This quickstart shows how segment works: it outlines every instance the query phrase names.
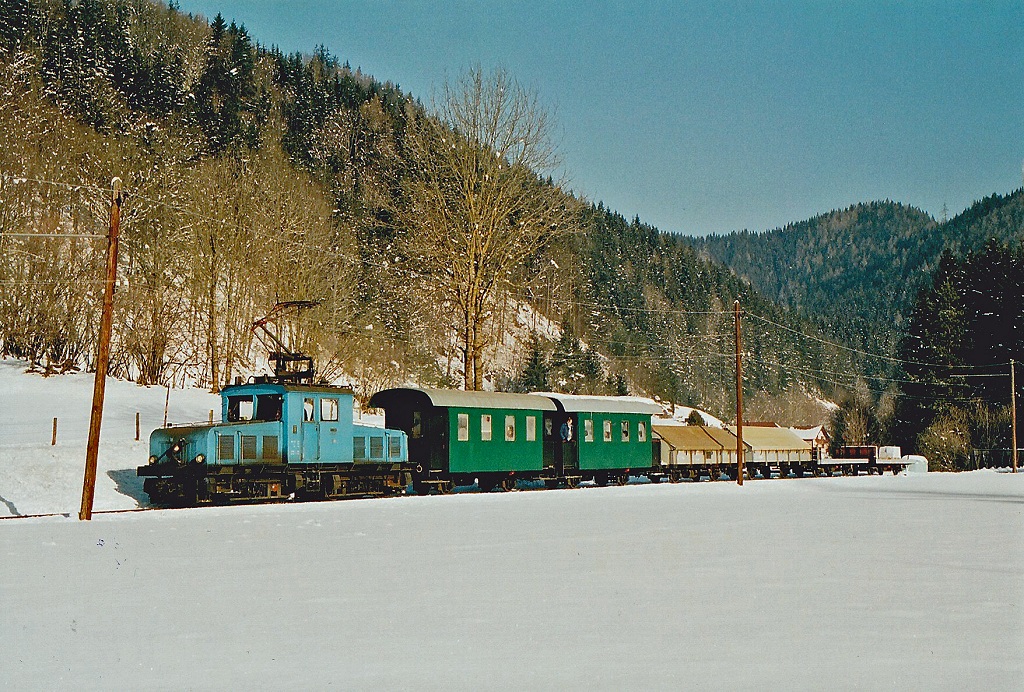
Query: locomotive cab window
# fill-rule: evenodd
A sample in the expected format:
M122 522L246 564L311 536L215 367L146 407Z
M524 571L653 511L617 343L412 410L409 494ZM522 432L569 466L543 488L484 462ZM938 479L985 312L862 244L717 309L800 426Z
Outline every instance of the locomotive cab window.
M253 398L250 394L249 396L228 396L228 421L232 422L249 421L253 419L254 411L254 405Z
M262 421L277 421L281 419L282 409L282 395L278 394L265 394L256 396L256 411L255 420Z
M339 409L338 400L334 398L323 398L321 401L321 411L320 420L332 422L339 420Z
M314 420L314 398L304 398L303 409L303 422L310 422Z

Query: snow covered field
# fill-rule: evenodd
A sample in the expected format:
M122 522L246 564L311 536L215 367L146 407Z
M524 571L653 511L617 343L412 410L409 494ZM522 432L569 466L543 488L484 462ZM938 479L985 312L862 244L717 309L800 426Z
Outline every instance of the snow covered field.
M1024 689L1024 476L993 472L747 482L742 488L727 482L404 498L97 515L91 523L76 521L82 466L77 459L69 490L57 471L49 489L16 490L14 480L65 458L34 459L50 442L43 424L44 445L8 444L5 418L0 465L0 494L20 510L65 511L72 516L0 520L0 689L481 689ZM135 467L134 409L125 394L131 432L105 434L100 476L111 483L98 497L109 507L136 505L116 471ZM209 398L196 393L192 418L205 419Z
M76 517L80 508L94 379L92 373L46 377L25 373L26 361L0 359L0 516L64 512ZM129 382L107 379L104 416L100 437L95 504L95 510L126 509L138 506L137 499L144 498L141 479L135 477L135 467L144 464L148 456L149 432L163 424L165 400L168 404L168 422L176 423L207 420L211 409L220 414L220 397L198 390L172 389L168 401L167 390L161 387L141 387ZM52 422L55 416L58 420L57 444L52 446ZM135 442L135 412L140 414L140 442Z

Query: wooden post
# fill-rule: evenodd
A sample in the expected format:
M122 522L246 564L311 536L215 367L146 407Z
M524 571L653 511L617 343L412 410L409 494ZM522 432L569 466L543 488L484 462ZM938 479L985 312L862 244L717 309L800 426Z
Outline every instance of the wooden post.
M56 446L57 434L58 419L54 416L52 424L52 435L51 446Z
M736 427L737 433L737 479L738 485L743 486L744 466L743 420L742 377L742 361L740 315L740 303L738 298L734 303L735 343L736 373L736 413L737 423Z
M1012 441L1012 464L1013 472L1017 474L1018 464L1018 453L1016 411L1015 368L1015 362L1012 358L1010 362L1011 376L1011 419Z
M209 410L209 423L213 423L214 417L214 412L213 410Z
M164 412L163 421L163 427L167 428L168 420L169 394L170 392L170 384L168 384L166 391Z
M105 382L109 366L110 339L112 327L113 294L116 281L120 209L122 200L121 195L121 180L115 177L112 181L112 193L108 241L107 270L103 299L94 389L86 456L86 465L83 486L82 502L79 516L80 520L90 520L92 516L98 453L105 389Z
M136 411L135 422L135 441L140 441L140 413Z

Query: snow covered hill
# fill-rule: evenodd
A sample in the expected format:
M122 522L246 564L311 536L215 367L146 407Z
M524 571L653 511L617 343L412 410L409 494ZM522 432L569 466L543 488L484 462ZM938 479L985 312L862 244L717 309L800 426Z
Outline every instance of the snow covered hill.
M90 522L77 522L85 425L71 420L91 393L91 377L43 378L23 375L10 361L0 364L4 422L0 453L0 493L20 511L64 511L71 516L0 520L0 689L660 689L924 689L1024 690L1024 474L986 472L868 477L652 485L159 511L98 515ZM140 410L149 427L162 422L164 391L111 382L97 506L133 507L138 496L127 477L146 450L134 440L134 412ZM171 392L171 420L206 419L212 400L207 394ZM48 444L54 415L68 418L55 451Z

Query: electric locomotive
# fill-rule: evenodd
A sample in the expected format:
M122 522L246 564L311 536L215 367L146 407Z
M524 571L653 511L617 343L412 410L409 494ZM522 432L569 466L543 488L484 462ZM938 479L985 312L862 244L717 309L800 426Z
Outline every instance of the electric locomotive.
M357 424L352 421L353 391L347 388L298 382L276 369L277 377L259 377L250 382L226 386L221 392L221 422L183 425L156 429L151 435L149 464L137 468L137 475L145 478L144 489L155 505L188 506L246 501L268 501L297 498L307 500L401 494L411 479L407 435L402 431Z

